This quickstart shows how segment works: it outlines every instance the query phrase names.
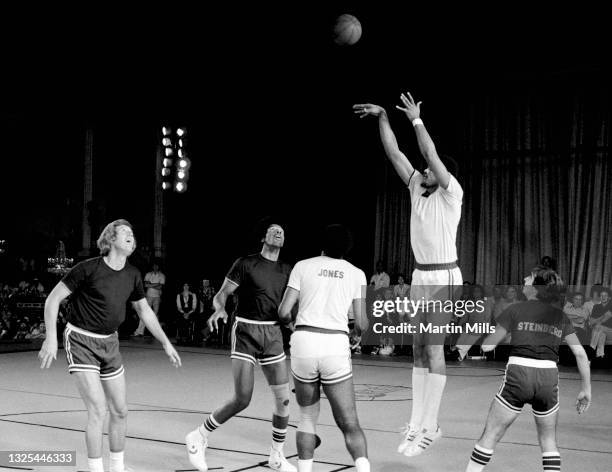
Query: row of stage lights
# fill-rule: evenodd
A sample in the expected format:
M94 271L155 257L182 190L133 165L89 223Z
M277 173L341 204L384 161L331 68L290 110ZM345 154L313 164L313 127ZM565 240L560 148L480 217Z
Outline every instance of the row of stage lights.
M164 150L164 154L161 173L162 177L162 190L168 190L172 187L176 193L184 193L187 189L187 182L189 178L189 171L191 166L191 162L187 155L185 143L186 139L186 128L183 127L177 128L175 134L170 126L162 126L162 143Z

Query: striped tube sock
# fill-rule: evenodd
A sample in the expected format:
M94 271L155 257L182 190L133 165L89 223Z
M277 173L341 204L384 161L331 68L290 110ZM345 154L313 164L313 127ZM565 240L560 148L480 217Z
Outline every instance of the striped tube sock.
M217 429L220 425L214 418L213 414L211 414L199 428L200 433L201 433L204 438L207 438L209 434Z
M272 430L272 440L273 438L272 446L274 450L278 451L282 451L286 438L287 432L287 428L281 429L273 427Z
M561 469L561 457L559 451L553 452L545 452L542 454L543 468L544 472L549 471L559 472Z
M481 472L484 468L489 462L492 456L493 451L482 447L476 444L473 450L467 467L465 472Z

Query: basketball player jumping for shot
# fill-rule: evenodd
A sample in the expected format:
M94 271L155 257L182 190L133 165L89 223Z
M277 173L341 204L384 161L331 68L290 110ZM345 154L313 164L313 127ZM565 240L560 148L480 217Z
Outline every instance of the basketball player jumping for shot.
M254 366L258 362L274 395L274 407L272 421L272 445L268 462L270 468L283 472L295 472L296 468L285 459L283 452L289 418L289 400L290 394L288 373L281 329L279 323L278 309L291 271L291 266L279 260L280 251L284 244L285 237L283 228L277 224L269 224L262 227L265 232L262 239L262 252L237 259L229 271L220 290L213 299L214 313L208 320L209 329L217 330L219 318L227 323L228 315L225 310L226 300L234 291L238 295L237 316L232 328L231 345L232 368L234 383L234 395L228 402L208 416L203 424L186 436L186 445L190 463L200 471L207 471L205 455L209 435L221 425L249 406L254 386Z
M54 288L46 299L44 313L47 336L39 353L42 368L48 368L56 357L58 347L57 338L57 321L60 302L70 295L72 305L64 335L64 344L69 373L73 375L88 412L86 435L89 472L104 472L102 455L104 424L108 405L110 412L109 426L110 472L128 472L124 465L124 455L127 421L126 383L117 330L125 318L126 303L130 301L145 326L162 345L171 362L178 368L181 364L181 359L160 326L157 318L147 302L140 272L126 260L135 248L136 242L130 223L120 219L107 225L96 243L102 256L86 260L74 266Z
M410 238L417 266L412 275L411 296L415 301L451 299L454 286L462 286L462 275L457 263L456 235L461 213L463 191L459 183L439 157L433 142L420 118L420 103L415 103L409 92L400 96L403 107L397 106L406 115L413 125L420 150L428 165L423 174L416 170L399 148L385 109L375 104L357 104L353 106L354 112L362 118L371 115L378 118L380 135L386 154L400 177L409 189L411 202ZM444 345L444 334L416 333L413 339L414 366L412 373L413 402L410 421L406 426L403 439L398 447L398 451L409 457L419 455L442 435L438 422L438 413L446 381L446 368L443 349ZM428 323L443 325L448 324L453 313L427 312L422 311L414 317L415 324Z
M584 413L591 403L591 390L589 360L570 321L559 305L563 283L557 273L547 268L539 268L533 275L533 286L537 293L534 299L514 304L505 309L497 319L497 330L484 340L482 348L486 352L493 350L510 333L512 345L502 384L490 407L484 431L473 450L465 472L481 472L491 459L495 447L510 426L519 415L525 403L531 404L542 454L543 471L561 471L561 457L557 446L556 435L559 407L559 373L557 365L560 344L565 340L575 357L582 382L581 389L577 397L576 406L578 414ZM532 287L525 286L525 294Z
M296 392L296 398L300 408L300 419L297 432L298 472L311 472L316 444L316 426L320 408L320 390L322 386L331 407L335 421L343 433L346 446L354 461L357 472L370 472L370 466L367 456L366 439L358 421L352 375L352 366L348 332L348 310L352 306L358 333L367 330L367 320L363 305L367 283L364 272L343 259L350 246L350 233L342 225L332 225L326 228L322 255L298 262L291 273L279 312L282 322L291 323L291 310L299 300L299 310L296 317L295 330L291 337L291 364Z

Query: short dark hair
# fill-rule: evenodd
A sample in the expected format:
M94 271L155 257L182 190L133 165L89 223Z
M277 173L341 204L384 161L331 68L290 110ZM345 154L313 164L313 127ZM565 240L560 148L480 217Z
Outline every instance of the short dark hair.
M560 300L561 296L565 291L566 288L564 282L554 269L540 268L535 271L534 276L533 285L537 291L537 298L542 301L547 302L555 302Z
M286 228L285 224L280 217L276 216L267 216L259 220L256 224L254 228L254 235L258 242L259 242L266 237L267 230L273 225L279 226L285 230Z
M323 234L323 250L326 255L333 258L342 258L349 252L352 247L352 236L350 230L341 224L331 224L326 227Z

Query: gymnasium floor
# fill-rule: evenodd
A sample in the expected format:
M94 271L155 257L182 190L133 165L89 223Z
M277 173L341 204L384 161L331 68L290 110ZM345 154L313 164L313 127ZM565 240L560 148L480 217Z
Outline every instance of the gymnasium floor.
M358 356L353 359L360 420L366 434L373 471L428 471L463 471L475 441L481 432L489 406L502 378L504 364L477 360L449 365L447 384L440 415L440 423L444 437L427 452L417 458L407 458L394 452L400 440L399 430L408 419L411 405L411 364L404 360L374 356ZM128 383L129 416L126 464L138 472L192 471L185 452L183 435L202 422L204 415L221 404L231 391L230 359L226 351L196 348L179 348L184 367L174 370L158 345L139 342L122 342L122 348ZM60 350L57 360L48 371L40 371L36 352L0 354L0 450L77 450L77 467L10 468L0 463L0 470L82 471L87 469L83 429L86 422L86 414L73 381L67 373L64 353ZM561 370L561 412L558 433L564 471L612 472L612 371L594 371L593 376L593 404L586 415L577 416L573 404L580 384L576 369ZM267 459L271 437L270 419L272 399L262 374L258 370L253 400L249 408L215 432L210 439L207 454L209 469L227 472L270 470L260 465ZM487 471L541 471L541 459L530 408L526 407L497 449ZM340 433L334 424L328 402L323 399L318 429L322 442L315 455L315 471L328 472L353 468ZM291 406L292 417L285 454L295 464L295 428L298 410L294 401ZM108 459L108 445L106 440L105 467Z

